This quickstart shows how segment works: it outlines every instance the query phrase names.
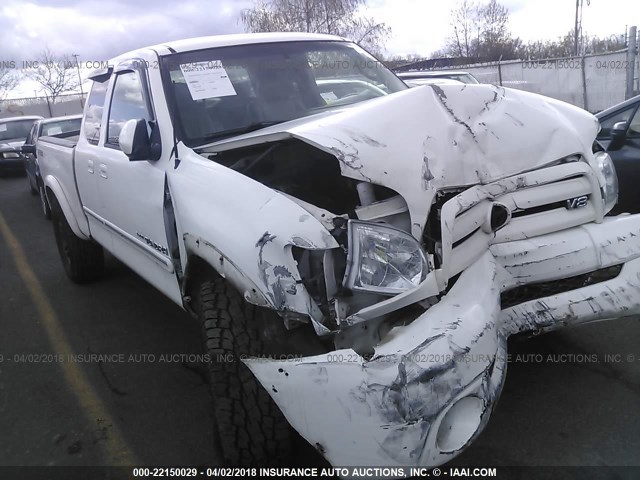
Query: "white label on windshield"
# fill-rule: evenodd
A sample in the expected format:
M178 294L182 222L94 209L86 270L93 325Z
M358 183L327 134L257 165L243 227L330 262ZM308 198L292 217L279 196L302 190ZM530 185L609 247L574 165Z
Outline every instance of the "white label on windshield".
M0 124L0 132L4 132L7 131L7 124Z
M331 92L322 92L320 93L321 97L328 103L337 100L338 98L333 91L329 91Z
M180 67L192 98L194 100L199 100L203 99L237 95L237 94L220 60L214 60L214 61L180 64Z

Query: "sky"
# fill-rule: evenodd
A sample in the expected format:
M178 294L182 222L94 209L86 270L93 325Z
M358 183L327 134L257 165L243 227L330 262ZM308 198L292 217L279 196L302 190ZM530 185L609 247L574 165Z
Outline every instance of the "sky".
M243 32L244 28L239 19L240 11L252 5L252 0L181 0L177 2L160 2L154 0L28 0L3 0L0 4L0 63L14 61L19 69L24 61L35 60L46 47L56 53L77 54L82 66L88 61L108 59L129 50L167 41L198 36ZM366 14L386 23L392 28L392 34L386 45L387 55L411 55L426 56L443 47L451 29L450 12L457 2L453 0L368 0ZM525 41L555 39L563 35L573 28L576 0L499 0L510 12L509 28L512 33ZM640 0L590 0L588 7L585 0L583 18L583 28L586 33L599 36L622 35L629 25L640 25ZM10 97L33 96L37 85L23 81Z

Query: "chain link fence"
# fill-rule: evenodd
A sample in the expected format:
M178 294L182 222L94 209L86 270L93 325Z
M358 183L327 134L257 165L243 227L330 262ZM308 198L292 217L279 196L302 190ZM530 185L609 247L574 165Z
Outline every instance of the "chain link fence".
M0 118L5 118L17 116L33 115L37 115L48 118L51 117L71 115L82 113L84 102L86 95L77 94L59 95L54 104L46 98L41 97L14 99L7 99L0 101Z
M625 100L625 95L627 88L627 70L631 68L626 49L620 51L603 54L529 61L509 61L470 65L457 67L472 74L482 83L489 83L536 93L562 100L595 113ZM638 92L638 77L637 72L634 79L633 91ZM634 73L638 71L639 63L636 55Z

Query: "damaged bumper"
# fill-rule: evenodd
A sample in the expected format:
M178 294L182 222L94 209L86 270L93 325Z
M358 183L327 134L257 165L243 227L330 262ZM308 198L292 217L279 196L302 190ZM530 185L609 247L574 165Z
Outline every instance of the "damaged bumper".
M337 350L326 354L289 361L254 359L245 362L272 397L294 428L335 466L365 465L434 466L447 462L468 446L483 429L502 388L507 365L506 342L509 335L527 330L546 330L562 326L640 313L640 215L610 218L599 224L592 223L555 233L493 245L462 273L455 284L439 302L406 326L393 328L376 347L374 356L366 359L350 349ZM567 289L502 308L501 296L518 288L572 278L616 266L621 267L617 276L597 283L582 282Z

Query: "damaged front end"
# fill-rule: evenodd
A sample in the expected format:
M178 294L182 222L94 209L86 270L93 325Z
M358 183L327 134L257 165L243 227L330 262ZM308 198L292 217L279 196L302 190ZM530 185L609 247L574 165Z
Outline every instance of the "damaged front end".
M269 198L265 192L255 246L257 266L234 265L229 273L248 301L277 310L290 330L309 323L328 346L325 353L292 360L253 359L245 361L296 430L334 465L440 465L460 453L482 430L501 391L507 365L506 340L510 334L640 313L640 218L633 216L604 219L617 194L606 153L591 151L598 124L592 116L555 101L490 86L439 86L418 88L377 99L329 115L299 119L201 148L197 153L277 192ZM268 226L279 210L296 215ZM227 249L218 248L221 263Z

